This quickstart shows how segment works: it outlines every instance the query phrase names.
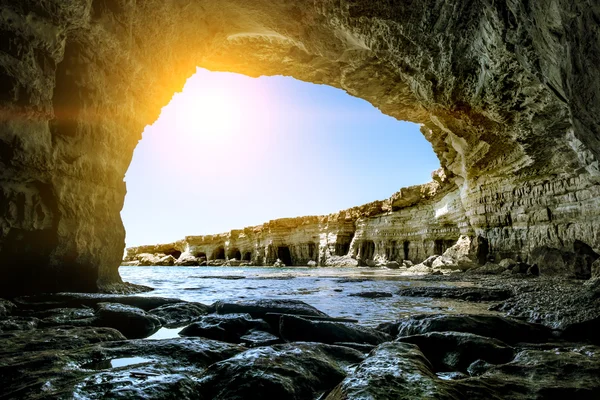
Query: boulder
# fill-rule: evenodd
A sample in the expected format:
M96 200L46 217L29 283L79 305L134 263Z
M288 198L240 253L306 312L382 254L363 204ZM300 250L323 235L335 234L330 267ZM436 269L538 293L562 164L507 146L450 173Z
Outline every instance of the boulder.
M13 303L9 301L4 299L0 299L0 317L3 317L11 314L16 307L17 306Z
M454 400L464 399L459 392L443 381L436 377L429 362L417 346L409 343L390 342L382 344L373 350L363 362L329 393L325 400L399 399L421 399Z
M159 253L158 254L142 253L137 255L136 254L136 258L139 263L138 266L173 266L177 260L173 256Z
M354 297L360 297L373 299L380 298L386 298L393 297L393 294L388 292L376 291L368 291L366 292L361 292L349 294L349 296Z
M285 263L283 263L283 261L279 259L278 259L273 263L273 267L280 267L278 268L286 267Z
M440 256L434 260L431 266L434 269L460 269L458 262L458 261L452 258L445 256Z
M305 341L318 342L332 344L338 342L348 342L374 344L379 344L393 339L386 334L373 329L350 323L327 321L313 321L296 316L284 315L280 317L279 333L282 338L287 341Z
M96 313L96 326L115 328L128 338L143 338L149 336L160 328L162 324L158 318L150 314L139 308L131 306L115 303L99 303Z
M328 315L309 305L299 300L284 299L278 300L267 300L239 301L234 303L218 301L213 305L218 314L243 313L248 313L254 318L264 318L267 313L273 313L310 316L323 317L328 317Z
M316 261L312 260L310 260L309 262L308 260L307 266L310 267L317 267L317 265Z
M175 265L178 266L199 266L202 260L199 259L192 254L188 253L182 253L179 258L175 261Z
M583 279L589 279L592 275L592 266L594 262L600 258L600 254L596 253L590 246L583 242L579 240L575 240L573 246L574 253L575 255L573 261L572 269L574 274L576 278Z
M200 317L198 321L184 328L178 333L183 336L191 336L202 337L232 343L240 343L242 337L252 330L270 331L270 327L266 322L260 319L254 319L248 314L228 314L226 315L211 315Z
M469 366L474 362L481 359L490 364L502 364L510 362L514 357L516 353L514 349L503 342L499 340L469 333L449 331L451 332L432 332L425 334L398 338L398 342L411 343L416 344L431 363L435 372L448 371L458 371L466 373Z
M318 398L321 393L328 391L347 375L345 370L349 365L362 361L363 354L355 350L344 347L312 343L291 343L251 349L230 358L211 365L199 378L199 385L197 393L201 393L201 399L269 399L286 400Z
M163 305L163 306L150 310L149 313L161 319L166 327L173 328L189 324L197 320L202 316L214 311L212 307L200 303L182 302L180 303Z
M468 274L477 275L497 275L501 274L506 271L506 267L494 263L488 262L485 265L471 269L467 271Z
M419 287L407 287L399 289L397 294L401 296L418 297L445 298L449 298L470 301L498 301L507 299L513 296L513 291L509 289L478 287L432 287L423 286Z
M433 269L423 263L419 264L417 264L409 268L408 268L407 272L417 275L422 275L431 274L433 271Z
M77 326L93 326L96 322L96 317L94 309L90 308L56 308L35 313L36 317L40 318L39 327L46 327L66 325Z
M385 264L386 267L392 269L398 269L400 268L400 264L396 261L390 261Z
M419 264L421 264L427 267L432 267L433 262L439 258L441 256L437 255L432 255Z
M400 337L424 334L431 332L445 332L450 331L470 333L478 335L497 339L510 344L523 342L536 343L542 342L552 337L552 330L542 325L528 323L496 315L478 314L480 315L454 314L421 314L409 317L403 320L379 325L377 329L389 334Z
M240 342L245 345L249 347L269 346L270 345L278 344L283 342L279 337L272 334L268 332L257 330L251 330L239 338Z

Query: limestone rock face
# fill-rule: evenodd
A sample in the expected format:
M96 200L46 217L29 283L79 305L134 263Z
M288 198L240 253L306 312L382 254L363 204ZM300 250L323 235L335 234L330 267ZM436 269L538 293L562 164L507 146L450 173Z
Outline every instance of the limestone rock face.
M307 81L337 87L368 101L391 117L419 123L443 166L430 184L401 190L389 199L349 210L332 219L310 218L264 224L270 243L250 254L253 262L290 258L299 265L313 260L324 266L329 258L350 255L362 265L381 265L384 260L422 260L433 254L441 254L462 235L486 238L491 256L526 259L534 248L543 246L570 251L576 239L599 249L600 183L598 160L600 153L600 61L599 4L580 0L498 1L464 1L376 2L364 0L331 1L201 0L190 2L141 1L1 0L0 5L0 180L0 294L67 290L92 291L118 287L125 232L119 215L126 191L123 179L144 126L152 122L197 66L250 75L286 75ZM214 252L213 260L245 259L220 252L230 246L205 238L186 239L185 249ZM257 232L235 231L221 237L252 248Z

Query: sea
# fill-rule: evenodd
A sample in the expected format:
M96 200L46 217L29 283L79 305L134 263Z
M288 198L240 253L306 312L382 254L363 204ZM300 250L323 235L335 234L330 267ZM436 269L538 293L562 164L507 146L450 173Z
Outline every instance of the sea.
M425 281L413 276L407 276L405 271L382 268L315 268L293 267L282 268L266 267L143 267L121 266L119 270L124 281L154 287L153 291L141 294L143 296L159 296L209 304L220 300L230 302L264 299L294 299L303 301L334 317L356 319L360 323L367 326L375 326L383 322L393 321L410 315L426 313L487 313L487 304L466 302L458 300L436 299L424 297L405 297L397 294L399 288L410 286L466 286L469 282L437 282ZM364 292L377 292L390 293L391 297L368 298L355 295Z

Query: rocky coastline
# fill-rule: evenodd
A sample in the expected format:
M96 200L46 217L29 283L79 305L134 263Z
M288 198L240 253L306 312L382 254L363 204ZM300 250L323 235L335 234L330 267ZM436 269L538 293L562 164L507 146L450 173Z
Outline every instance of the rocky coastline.
M508 398L521 399L569 397L591 400L600 397L600 342L596 331L600 326L600 275L589 281L532 275L514 270L509 274L492 275L485 271L414 277L421 285L398 288L390 281L388 296L409 296L456 299L461 302L481 304L493 311L485 314L416 313L372 327L330 315L296 299L219 301L209 305L169 298L123 295L62 293L19 297L0 301L0 385L3 399L90 398L155 398L249 399L258 398L299 399L425 398L458 399ZM358 293L375 301L382 293ZM171 332L161 339L156 333Z

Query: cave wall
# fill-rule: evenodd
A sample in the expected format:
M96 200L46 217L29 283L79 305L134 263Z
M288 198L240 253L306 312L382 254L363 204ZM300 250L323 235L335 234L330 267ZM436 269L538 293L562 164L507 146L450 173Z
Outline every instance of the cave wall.
M17 293L50 290L103 290L119 287L118 266L123 254L125 232L119 216L126 190L123 178L144 126L154 121L173 95L198 66L254 76L281 74L311 82L335 86L364 99L394 118L421 123L424 136L431 142L464 212L452 228L488 237L494 250L501 253L526 253L539 244L568 249L575 238L599 248L598 166L600 131L600 4L581 0L517 0L403 1L330 0L269 2L265 0L186 1L136 0L0 0L0 243L1 293ZM391 215L361 224L365 232L378 223L395 220ZM415 250L430 247L422 239L410 242Z

